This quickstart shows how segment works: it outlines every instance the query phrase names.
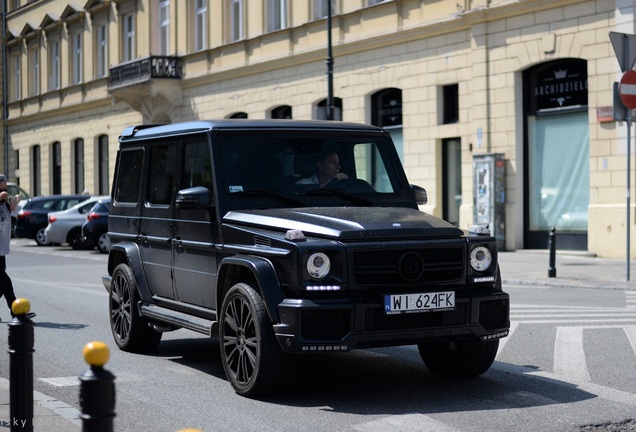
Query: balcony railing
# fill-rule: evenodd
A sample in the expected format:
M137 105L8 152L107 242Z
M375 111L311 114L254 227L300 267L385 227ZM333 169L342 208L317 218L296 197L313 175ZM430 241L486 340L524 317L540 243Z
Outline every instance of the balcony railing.
M150 56L144 58L118 65L110 68L109 81L108 86L109 90L146 82L152 79L181 79L183 74L182 61L180 57L166 56Z

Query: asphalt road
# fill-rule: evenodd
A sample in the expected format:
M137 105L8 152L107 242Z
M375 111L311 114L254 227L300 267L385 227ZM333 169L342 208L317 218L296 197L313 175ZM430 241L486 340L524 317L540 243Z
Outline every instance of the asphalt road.
M106 256L90 251L75 251L61 247L38 247L32 242L19 240L14 246L7 262L18 296L29 298L36 314L34 365L35 389L78 409L78 375L88 368L81 356L82 347L91 340L105 341L111 348L111 358L106 367L116 375L117 401L115 431L175 431L189 426L208 431L474 431L576 431L582 426L636 419L636 307L628 305L629 291L515 286L503 287L512 295L512 335L503 340L496 363L481 378L465 381L445 381L429 374L414 347L362 350L344 354L303 357L274 398L257 401L236 396L225 379L216 341L182 330L166 334L157 351L150 355L134 355L117 350L108 326L107 295L100 281L105 270ZM0 376L9 379L8 355L0 355ZM6 326L0 324L0 352L7 352ZM0 304L0 315L6 322L9 312Z

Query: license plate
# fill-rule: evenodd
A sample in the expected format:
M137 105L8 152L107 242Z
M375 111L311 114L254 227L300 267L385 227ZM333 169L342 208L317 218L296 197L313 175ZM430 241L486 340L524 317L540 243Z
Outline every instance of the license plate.
M391 314L410 313L431 311L452 310L455 306L455 292L448 292L427 293L411 294L385 295L385 314Z

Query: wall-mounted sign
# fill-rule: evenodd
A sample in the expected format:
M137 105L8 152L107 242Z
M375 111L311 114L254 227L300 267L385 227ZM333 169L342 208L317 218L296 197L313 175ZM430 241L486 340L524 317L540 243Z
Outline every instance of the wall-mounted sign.
M544 110L550 110L568 108L587 107L588 101L587 64L586 60L572 59L565 59L539 65L528 71L527 89L528 114L532 115Z

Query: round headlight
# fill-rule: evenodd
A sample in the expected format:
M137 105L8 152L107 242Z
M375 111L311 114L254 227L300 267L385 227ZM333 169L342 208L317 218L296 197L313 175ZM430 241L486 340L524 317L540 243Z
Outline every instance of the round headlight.
M330 270L330 260L326 254L320 252L318 253L314 253L310 255L307 261L306 268L309 275L314 279L319 280L325 278L328 274Z
M473 269L477 271L484 271L488 269L492 263L492 255L489 249L482 246L480 246L473 249L470 254L470 264Z

